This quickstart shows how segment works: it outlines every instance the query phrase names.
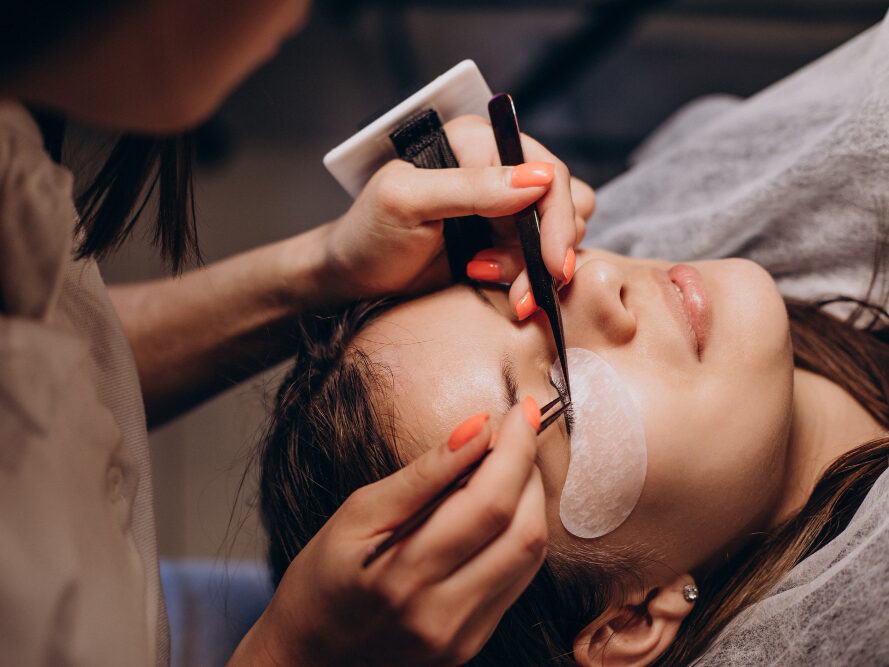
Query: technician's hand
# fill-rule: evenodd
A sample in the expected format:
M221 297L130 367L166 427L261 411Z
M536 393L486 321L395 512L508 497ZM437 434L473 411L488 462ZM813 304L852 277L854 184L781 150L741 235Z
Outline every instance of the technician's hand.
M373 176L347 213L328 227L326 256L332 282L336 280L341 298L352 299L404 292L417 293L445 286L450 279L442 234L443 219L477 214L490 219L510 215L537 201L540 214L543 258L556 280L565 281L574 273L574 249L584 236L587 220L595 206L595 194L589 186L571 177L566 166L537 142L523 135L523 149L528 163L518 167L494 166L500 163L490 124L478 116L463 116L444 125L461 169L422 170L397 159L387 164ZM482 279L511 282L519 275L509 248L518 244L514 224L494 220L494 243L506 247L503 263L495 250L486 258Z
M593 215L596 202L595 192L588 184L570 175L567 166L534 139L522 134L522 148L526 160L543 161L554 165L554 179L537 203L541 227L541 244L544 263L558 283L568 283L574 275L576 258L574 250L584 238L587 220ZM492 224L494 235L494 247L481 251L467 266L467 276L478 280L512 283L509 293L509 302L512 309L521 320L533 313L536 309L515 226L511 220L501 221L493 220ZM500 163L490 124L487 120L477 116L463 116L444 125L459 165L470 166Z
M394 475L354 492L289 566L267 610L239 646L231 662L313 665L458 665L475 655L491 635L503 614L528 585L543 562L547 532L542 481L534 462L537 450L536 432L520 403L508 413L492 452L464 488L451 495L417 531L390 549L364 570L361 565L368 551L480 457L490 444L491 430L484 417L472 418L456 429L448 444L438 445ZM531 400L525 408L539 417L539 408Z

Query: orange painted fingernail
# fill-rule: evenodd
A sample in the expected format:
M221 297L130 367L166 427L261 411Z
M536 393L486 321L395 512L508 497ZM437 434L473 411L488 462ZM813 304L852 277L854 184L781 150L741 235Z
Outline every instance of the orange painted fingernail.
M447 445L451 451L456 451L467 443L480 433L483 426L490 416L486 411L473 416L467 419L455 428L448 440Z
M532 396L527 396L522 402L522 409L526 419L535 431L539 429L541 422L540 407Z
M511 183L513 187L520 188L543 186L547 185L553 180L554 172L554 164L546 162L527 162L513 167L511 175Z
M533 294L529 291L522 297L516 305L516 313L519 320L524 320L537 310L537 305L534 299Z
M498 263L493 261L478 260L476 259L468 262L466 269L467 276L472 279L484 281L498 281L501 277L501 271Z
M576 264L576 256L575 251L571 248L569 248L566 254L563 266L563 274L565 283L570 282L575 272Z

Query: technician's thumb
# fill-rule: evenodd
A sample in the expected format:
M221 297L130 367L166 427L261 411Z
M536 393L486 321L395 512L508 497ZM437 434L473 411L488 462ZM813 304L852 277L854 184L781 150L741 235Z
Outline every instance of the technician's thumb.
M393 161L380 170L379 195L399 218L417 222L460 217L474 214L491 218L513 214L532 204L545 193L554 176L554 165L546 162L531 162L512 167L455 168L441 169L419 169L400 161Z
M484 454L489 444L491 433L488 413L481 413L467 419L455 428L447 442L436 445L401 470L365 488L369 498L372 493L372 524L378 533L391 530L432 499L450 483L466 471L471 464Z

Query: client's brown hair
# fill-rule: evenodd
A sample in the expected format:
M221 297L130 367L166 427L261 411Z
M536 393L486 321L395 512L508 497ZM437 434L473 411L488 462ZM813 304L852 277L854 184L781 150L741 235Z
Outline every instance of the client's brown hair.
M261 453L261 511L270 538L269 557L277 584L291 560L354 490L394 472L402 466L391 425L373 400L386 390L386 370L349 345L358 331L387 307L385 303L355 305L338 316L306 319L297 335L298 352L294 366L282 384ZM728 554L723 565L700 578L701 597L684 623L677 638L657 664L685 664L697 656L736 613L765 595L791 567L833 538L845 527L877 477L885 470L889 461L889 437L864 444L837 460L824 474L801 513L770 533L754 537L738 554ZM492 637L471 665L572 665L573 643L578 632L607 608L631 583L642 554L606 554L591 548L579 555L551 546L545 563L527 590L506 614ZM884 427L889 428L889 313L862 301L844 322L825 312L824 306L843 299L811 304L788 301L795 365L822 375L843 387Z

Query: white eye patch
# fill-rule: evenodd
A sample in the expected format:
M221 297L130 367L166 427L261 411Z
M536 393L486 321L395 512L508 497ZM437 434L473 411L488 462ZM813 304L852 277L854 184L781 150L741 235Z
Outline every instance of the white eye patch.
M567 531L580 538L596 538L613 531L627 519L641 495L647 471L647 452L642 420L636 403L628 387L609 364L593 352L580 348L567 348L566 353L569 366L574 419L570 445L570 463L560 502L560 518ZM561 366L557 361L550 372L555 383L563 382Z

